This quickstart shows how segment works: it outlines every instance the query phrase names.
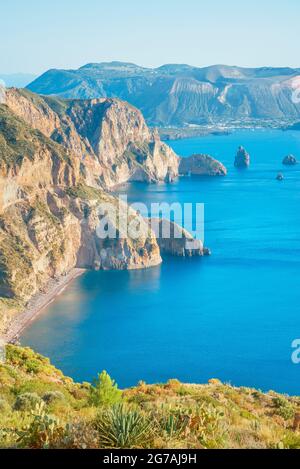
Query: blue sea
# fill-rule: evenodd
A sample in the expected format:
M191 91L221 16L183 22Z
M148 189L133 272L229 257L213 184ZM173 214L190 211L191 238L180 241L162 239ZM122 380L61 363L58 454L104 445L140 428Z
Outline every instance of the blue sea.
M183 382L204 383L212 377L229 383L300 395L300 366L292 363L292 341L300 336L300 166L283 168L281 161L286 154L292 153L300 159L300 132L272 130L235 131L231 135L211 136L168 142L179 155L187 156L193 153L208 153L223 162L228 168L228 177L212 178L185 177L172 184L147 185L133 184L121 188L131 202L188 202L205 204L205 243L212 251L212 257L187 259L167 257L160 267L137 271L89 272L77 279L27 329L21 338L21 342L50 357L53 363L77 381L91 380L105 368L121 387L133 386L141 379L149 383L164 382L170 378L177 378ZM232 165L238 145L243 145L251 155L251 167L247 170L238 170ZM281 183L275 179L280 170L286 178Z

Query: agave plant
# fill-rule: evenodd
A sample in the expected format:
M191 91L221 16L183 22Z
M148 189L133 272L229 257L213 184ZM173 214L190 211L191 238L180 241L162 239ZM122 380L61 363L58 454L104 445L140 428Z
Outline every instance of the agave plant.
M136 410L128 408L123 404L119 404L99 413L96 419L96 427L99 435L100 445L104 447L129 448L140 448L146 446L151 441L153 433L152 424L142 413Z

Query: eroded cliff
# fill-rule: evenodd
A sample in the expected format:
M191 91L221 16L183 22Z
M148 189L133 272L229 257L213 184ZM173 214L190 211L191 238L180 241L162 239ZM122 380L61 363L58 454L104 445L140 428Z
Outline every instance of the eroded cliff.
M36 292L42 290L49 280L65 274L75 267L98 269L132 269L154 266L161 262L160 250L154 234L140 215L108 193L106 189L118 183L134 179L155 181L176 176L178 157L154 135L148 129L139 111L119 101L103 100L67 103L49 99L49 104L41 97L13 90L8 90L5 104L0 105L0 330L6 328L12 318ZM111 238L100 237L97 229L103 215L98 210L104 204L109 205L107 222L117 235ZM126 232L129 222L140 228L139 237L127 236ZM116 206L117 217L112 217Z
M6 104L14 113L23 119L31 126L61 145L75 155L80 163L80 171L86 181L94 187L110 188L128 181L138 181L153 182L171 180L178 175L179 158L168 146L161 141L157 132L149 130L141 113L137 109L125 102L115 99L71 100L62 100L50 97L41 97L25 90L9 89L6 94Z

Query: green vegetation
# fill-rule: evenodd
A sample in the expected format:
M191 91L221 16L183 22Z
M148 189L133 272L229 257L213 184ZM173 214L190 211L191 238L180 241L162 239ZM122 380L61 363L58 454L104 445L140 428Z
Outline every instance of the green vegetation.
M151 385L141 382L135 387L121 391L106 372L102 372L92 385L88 383L79 384L64 375L52 365L48 359L28 349L8 344L6 352L7 362L0 365L0 447L27 448L175 448L300 448L300 431L294 423L299 419L300 401L299 397L289 397L270 392L266 394L249 388L237 388L222 383L218 380L211 380L207 385L188 385L172 379L167 384Z
M117 384L110 377L106 371L104 371L98 375L98 379L94 381L93 385L91 388L91 392L90 401L92 405L99 406L111 406L120 402L122 397L122 391L118 389Z
M14 407L15 410L24 411L36 409L37 405L41 404L42 400L37 393L32 393L28 392L23 394L18 395L15 402Z
M274 405L276 409L276 413L283 418L285 419L283 420L288 420L294 417L295 413L294 409L290 402L285 398L281 397L275 397L273 400Z
M115 405L107 410L100 411L95 420L95 427L98 433L99 439L99 444L101 447L118 448L140 448L150 446L153 439L154 431L150 418L138 410L128 408L123 404L121 405Z
M44 149L51 151L52 157L66 162L72 166L71 160L66 150L60 145L54 142L45 136L38 130L36 130L31 127L22 119L18 117L5 105L0 105L0 167L3 166L7 169L13 166L21 166L24 159L28 158L31 162L39 152Z
M72 198L80 198L80 199L89 201L90 200L100 200L104 195L104 193L98 189L88 186L82 183L72 187L68 187L65 192Z

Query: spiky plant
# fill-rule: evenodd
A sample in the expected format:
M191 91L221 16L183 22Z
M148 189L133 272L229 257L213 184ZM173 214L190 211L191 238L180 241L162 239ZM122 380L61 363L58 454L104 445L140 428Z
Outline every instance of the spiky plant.
M186 429L189 422L189 417L186 415L179 415L175 413L171 413L163 416L158 422L159 428L165 434L171 438L176 438L180 436Z
M99 413L96 419L96 426L99 436L100 446L104 447L129 448L141 448L150 443L153 435L152 425L151 421L144 416L141 412L127 407L123 404L119 404L112 407Z

